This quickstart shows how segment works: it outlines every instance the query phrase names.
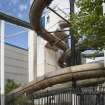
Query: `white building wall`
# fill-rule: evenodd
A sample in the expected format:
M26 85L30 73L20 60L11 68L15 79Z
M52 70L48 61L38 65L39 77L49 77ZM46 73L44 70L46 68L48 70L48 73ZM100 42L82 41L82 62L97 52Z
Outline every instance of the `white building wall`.
M18 83L22 84L23 85L27 83L28 81L28 51L23 49L18 48L7 44L5 46L5 79L11 79Z
M45 50L46 41L40 37L38 35L37 40L37 77L39 77L45 74L45 55L44 48Z
M49 72L55 71L61 68L59 66L58 63L58 59L60 58L61 54L59 51L56 51L51 49L45 48L45 60L46 58L45 63L45 71L46 73Z
M47 49L48 48L45 49L46 55L46 72L54 71L55 69L55 71L61 68L59 66L58 64L58 60L60 57L62 53L63 52L59 50L55 51L57 50ZM53 9L59 14L63 17L68 20L69 17L68 13L69 15L69 9L70 11L69 6L70 8L69 0L66 1L66 2L63 0L54 0L50 6L52 9ZM48 14L46 15L49 16L49 20L46 24L46 29L51 32L52 31L57 31L55 30L59 29L59 22L61 21L65 21L63 20L58 16L56 14L49 10Z
M58 63L58 59L59 59L61 55L61 51L57 50L57 51L47 48L45 46L47 42L43 39L38 36L37 41L37 75L38 77L43 75L47 72L55 71L61 68L59 67ZM63 20L55 14L49 10L45 10L44 15L43 13L43 17L45 14L45 27L50 33L50 31L54 31L58 28L59 24L59 21ZM64 14L66 13L68 14L69 12L69 0L66 1L68 2L66 2L63 0L54 0L50 6L52 8L62 16L67 19L68 17L69 16ZM65 10L65 13L63 13L63 12L59 10L59 8L63 10L64 12ZM49 20L47 20L48 18L49 15Z
M70 7L69 0L66 1L62 0L54 0L50 6L52 9L53 9L59 14L66 19L70 18L69 17L69 13L70 9L69 10ZM47 10L48 12L47 16L49 16L49 22L46 23L46 29L49 31L55 31L59 26L59 22L61 21L65 21L63 20L58 16L56 14L49 10Z
M47 48L45 46L47 42L45 40L38 36L37 41L37 73L38 73L37 75L38 77L43 75L47 72L50 72L55 70L56 72L56 70L61 68L58 66L58 62L57 62L62 53L59 50L57 51ZM59 26L59 21L63 20L54 13L47 9L44 13L43 16L45 15L45 19L46 19L45 21L46 25L45 23L45 27L49 32L53 31L57 31L56 30ZM66 19L70 19L69 18L70 7L69 0L66 1L62 0L54 0L50 6L53 9L59 14ZM102 56L101 58L97 58L93 59L94 58L90 59L92 58L88 59L89 58L85 59L87 58L82 59L82 63L87 63L96 62L101 60L102 62L103 58ZM78 12L79 10L75 5L75 12ZM104 5L104 12L105 10L105 3ZM47 20L48 18L49 16L49 20ZM63 11L65 12L62 12Z

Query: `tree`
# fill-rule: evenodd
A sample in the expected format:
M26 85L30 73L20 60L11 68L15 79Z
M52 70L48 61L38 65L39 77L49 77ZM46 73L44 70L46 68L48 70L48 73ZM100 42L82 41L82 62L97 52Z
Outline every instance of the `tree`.
M16 83L12 80L10 79L8 79L6 80L5 89L5 93L7 94L11 91L19 87L21 85Z
M77 12L79 13L75 13L71 15L70 19L71 23L71 27L70 27L75 36L75 37L77 41L82 37L83 39L81 46L81 49L88 48L94 48L98 50L104 49L105 47L105 15L103 13L103 4L105 1L105 0L78 0L76 3L76 5L79 11Z
M21 95L16 97L12 97L12 100L9 100L7 103L9 102L13 104L14 102L14 105L26 105L33 102L31 100L30 98L31 97L29 97L24 94ZM19 87L21 85L17 83L10 79L8 79L6 80L5 89L5 93L7 94L13 90Z

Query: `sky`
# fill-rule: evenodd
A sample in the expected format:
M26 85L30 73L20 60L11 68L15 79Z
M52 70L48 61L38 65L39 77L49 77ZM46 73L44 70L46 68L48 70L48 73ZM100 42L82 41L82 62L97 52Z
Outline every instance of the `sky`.
M29 14L30 4L30 0L0 0L0 11L12 16L14 16L25 21L29 21ZM11 36L11 35L13 36L14 34L21 33L17 35L19 36L14 35L16 36L14 37L10 37L5 39L6 42L20 47L25 48L27 49L28 47L28 39L27 34L28 30L21 27L18 27L12 24L10 24L6 22L5 25L5 36Z
M24 20L28 20L29 15L30 3L29 4L30 0L0 0L0 11L2 11L6 13L19 18Z

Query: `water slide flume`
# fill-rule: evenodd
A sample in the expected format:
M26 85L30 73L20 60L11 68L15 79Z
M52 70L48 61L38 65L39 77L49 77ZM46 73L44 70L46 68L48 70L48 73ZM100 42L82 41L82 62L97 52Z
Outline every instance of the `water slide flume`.
M65 37L65 33L64 32L60 33L58 32L57 34L56 32L52 34L50 33L45 29L41 26L41 22L39 21L41 21L41 17L45 8L54 0L34 0L30 10L30 22L32 26L35 31L39 35L47 41L53 46L57 46L56 47L63 50L64 51L63 55L59 58L58 62L59 66L63 67L65 66L64 63L68 63L68 57L70 60L71 56L71 49L68 49L67 44L68 43L64 43L66 42L60 39L63 39L59 37L63 36L61 37ZM64 28L70 27L70 24L67 23L63 21L59 23L59 27L62 31ZM76 49L78 49L78 44L74 45L76 46ZM87 53L86 55L88 55ZM68 65L70 65L69 63ZM64 33L64 36L63 35Z
M56 71L46 74L42 77L36 81L34 81L25 86L19 88L13 91L8 94L9 96L12 95L17 96L17 95L25 93L30 94L37 91L44 89L48 87L51 87L58 84L62 84L62 83L76 81L76 85L79 86L90 86L97 85L99 83L103 83L105 80L105 71L104 64L98 63L94 63L96 64L86 64L75 66L69 67ZM60 39L55 36L48 33L48 31L41 27L40 23L40 19L43 11L44 9L52 0L34 0L34 1L31 8L30 15L30 20L32 25L34 29L38 34L39 35L43 38L50 43L53 42L60 40ZM65 51L67 50L67 47L65 42L61 41L61 42L56 44L57 47Z
M105 71L104 64L94 63L96 64L87 64L75 66L69 67L62 69L59 70L54 72L49 72L51 73L46 74L42 77L40 78L36 81L34 81L25 86L19 88L13 91L8 94L9 96L12 95L17 95L25 93L30 94L37 91L44 89L48 87L51 87L55 85L67 82L72 82L72 80L75 80L77 84L77 86L90 86L97 85L99 83L103 83L105 80Z
M67 46L65 42L64 41L60 41L60 39L54 35L53 35L49 33L48 32L48 31L41 26L40 21L44 8L48 5L49 5L49 3L53 0L34 0L34 1L31 7L30 12L30 21L33 28L38 34L39 35L43 38L50 43L54 43L58 41L60 42L56 44L56 48L57 47L65 51L67 48Z

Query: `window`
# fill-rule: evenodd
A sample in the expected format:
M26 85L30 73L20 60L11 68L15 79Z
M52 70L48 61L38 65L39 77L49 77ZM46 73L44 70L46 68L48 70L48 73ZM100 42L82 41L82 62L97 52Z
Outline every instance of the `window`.
M41 26L44 27L45 27L45 16L41 17Z
M47 23L51 22L50 21L50 16L47 16Z

